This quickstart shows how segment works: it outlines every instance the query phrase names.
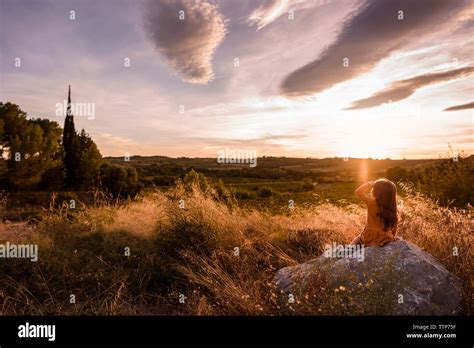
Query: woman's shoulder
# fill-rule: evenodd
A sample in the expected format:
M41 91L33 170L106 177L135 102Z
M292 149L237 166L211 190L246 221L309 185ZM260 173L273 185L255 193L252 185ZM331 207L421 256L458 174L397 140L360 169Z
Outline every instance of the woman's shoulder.
M368 207L373 209L377 208L377 206L375 198L368 196L367 199L366 203Z

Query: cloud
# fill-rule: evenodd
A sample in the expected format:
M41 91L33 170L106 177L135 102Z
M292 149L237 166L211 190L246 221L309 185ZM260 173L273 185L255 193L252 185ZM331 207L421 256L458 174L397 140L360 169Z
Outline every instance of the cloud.
M115 136L109 133L99 133L93 132L91 134L98 145L100 149L102 154L106 154L109 155L113 154L123 156L126 152L130 153L140 146L138 142L126 137Z
M450 107L447 108L442 111L456 111L461 110L470 109L474 108L474 101L468 103L454 106Z
M324 2L315 1L299 0L265 0L262 5L255 9L249 16L247 21L250 26L257 25L257 31L265 27L275 21L283 15L291 10L295 11L324 4Z
M194 117L212 117L235 116L242 117L240 116L262 113L273 113L281 111L286 111L292 106L288 99L282 97L270 98L258 98L254 97L252 98L246 98L235 101L208 105L209 106L200 107L188 110L187 113Z
M280 17L282 15L289 10L290 1L286 0L265 0L263 4L253 11L248 18L248 22L250 26L256 25L258 30L263 28Z
M195 84L205 84L211 81L214 76L212 65L212 60L215 50L222 42L227 32L224 18L219 11L217 5L203 0L162 0L156 1L146 0L143 7L144 17L144 28L159 53L183 80ZM184 19L180 19L180 14L184 14Z
M350 107L345 110L348 110L362 109L375 107L384 104L399 101L407 98L414 94L417 89L430 85L468 76L474 72L474 67L463 67L446 71L415 76L411 78L392 82L389 86L382 90L367 98L354 101Z
M254 138L243 139L221 138L210 138L190 137L186 137L186 139L203 143L208 148L220 148L223 146L242 147L273 148L285 148L285 144L296 142L302 139L308 138L310 136L305 132L295 132L297 133L279 134L265 134L260 137Z
M461 129L449 132L445 131L441 133L432 133L420 135L420 134L417 135L419 139L426 138L433 140L433 139L440 140L453 139L453 138L457 139L461 138L465 139L468 136L473 136L472 129L472 127L464 127Z
M280 86L281 93L288 96L298 96L315 94L342 82L356 77L371 70L379 61L398 50L412 39L419 38L422 34L431 33L435 30L453 23L447 19L451 19L462 9L469 6L469 1L418 0L414 1L404 0L368 0L344 23L341 31L334 43L322 52L317 59L292 72L284 78ZM399 11L403 11L403 20L398 19ZM348 58L348 67L343 65L344 58Z

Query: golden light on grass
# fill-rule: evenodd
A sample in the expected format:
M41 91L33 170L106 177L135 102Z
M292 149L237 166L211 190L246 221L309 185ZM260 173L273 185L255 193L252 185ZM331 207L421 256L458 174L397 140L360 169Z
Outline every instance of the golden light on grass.
M67 214L53 213L46 215L36 228L23 231L21 241L38 243L44 256L37 265L20 261L2 263L3 270L0 274L0 283L5 285L0 300L3 315L16 314L117 314L286 315L289 310L302 315L337 315L372 314L382 311L376 303L368 309L359 305L362 300L330 295L335 292L324 284L292 309L284 308L270 294L274 291L271 281L277 269L315 258L321 254L325 244L330 242L347 243L363 228L367 212L360 206L339 207L331 204L318 205L295 209L290 215L273 215L255 210L251 211L232 206L205 193L177 191L164 194L152 195L118 206L87 208L70 221ZM472 246L474 242L467 212L441 207L421 196L406 192L404 208L400 212L399 236L414 243L440 260L447 269L463 279L464 289L461 313L472 313ZM169 289L178 289L188 297L186 304L177 304L176 298L170 295ZM64 306L71 291L84 299L78 306ZM180 209L178 203L179 197L184 197L186 208ZM123 256L124 246L130 247L131 256ZM237 258L232 252L236 246L241 250ZM452 255L454 245L459 249L459 256ZM2 232L0 241L9 235ZM56 301L48 300L53 295ZM23 284L28 284L27 292ZM347 292L339 290L339 295Z

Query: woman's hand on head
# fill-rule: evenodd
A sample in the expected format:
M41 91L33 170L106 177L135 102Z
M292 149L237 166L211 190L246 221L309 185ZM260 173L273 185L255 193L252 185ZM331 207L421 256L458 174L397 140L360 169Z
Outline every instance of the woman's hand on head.
M367 191L373 187L373 181L368 181L360 186L355 190L355 194L368 205L373 202L373 198L367 194Z

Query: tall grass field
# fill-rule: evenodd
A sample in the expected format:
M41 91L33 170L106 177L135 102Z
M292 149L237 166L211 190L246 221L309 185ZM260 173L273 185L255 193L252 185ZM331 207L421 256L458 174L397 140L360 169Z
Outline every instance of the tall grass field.
M282 302L271 280L278 269L303 262L321 255L325 245L332 242L347 244L363 229L366 217L364 207L354 204L336 205L330 203L300 206L278 213L250 209L238 204L234 198L210 188L204 190L197 185L179 185L165 192L156 191L145 193L130 201L97 200L93 206L70 209L67 205L50 207L35 224L0 224L0 243L37 244L39 249L38 262L16 258L0 264L0 315L297 315L369 315L382 313L387 300L382 298L356 298L341 288L333 289L321 281L320 287L300 297L291 305ZM445 267L462 279L464 288L460 314L473 314L473 243L471 211L438 206L435 202L406 188L400 212L399 236L417 245L440 260ZM364 293L370 295L370 289Z

